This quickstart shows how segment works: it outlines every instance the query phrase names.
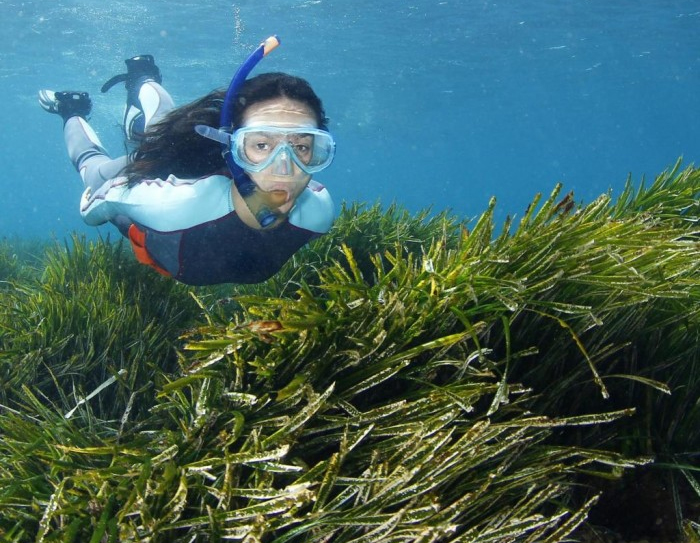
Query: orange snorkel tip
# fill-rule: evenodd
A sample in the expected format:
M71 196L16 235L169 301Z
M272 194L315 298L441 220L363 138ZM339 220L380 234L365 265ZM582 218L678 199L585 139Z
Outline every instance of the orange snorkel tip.
M263 48L263 56L265 56L274 50L278 46L281 44L277 36L273 35L264 40L261 44Z

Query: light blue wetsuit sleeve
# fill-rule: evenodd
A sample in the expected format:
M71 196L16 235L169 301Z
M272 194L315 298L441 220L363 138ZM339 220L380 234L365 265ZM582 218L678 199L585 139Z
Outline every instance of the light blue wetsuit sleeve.
M321 183L311 180L309 184L297 200L296 204L289 215L289 221L292 225L321 234L328 232L334 222L335 216L334 204L329 192Z
M81 214L86 224L97 225L122 217L128 217L129 220L158 231L165 232L187 229L199 224L217 219L233 211L233 205L231 193L231 180L227 177L218 174L198 179L181 179L171 176L166 179L145 180L129 188L126 177L118 177L104 184L95 192L86 189L81 200Z

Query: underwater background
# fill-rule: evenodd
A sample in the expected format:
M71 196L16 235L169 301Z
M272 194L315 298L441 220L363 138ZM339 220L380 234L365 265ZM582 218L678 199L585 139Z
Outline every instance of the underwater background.
M0 218L0 540L14 543L255 541L364 543L378 541L698 543L700 535L700 194L698 99L700 95L700 1L612 2L516 2L315 0L215 1L26 2L0 0L3 195ZM124 71L124 58L151 52L164 73L164 83L180 105L228 83L237 66L262 39L276 32L283 43L257 70L281 70L307 77L324 100L340 150L335 164L319 176L335 197L339 214L332 231L299 250L275 276L260 284L190 288L140 265L110 225L95 229L82 224L77 210L82 186L66 157L59 118L44 113L37 104L38 89L90 91L95 103L91 122L114 157L123 152L119 126L125 90L98 91L107 78Z
M335 164L319 176L337 201L395 202L413 211L428 206L470 218L482 213L492 195L498 197L497 218L520 217L536 192L548 193L558 180L583 203L610 189L620 192L629 173L636 183L646 176L649 180L683 156L685 165L698 162L700 147L700 0L593 1L564 0L503 2L451 0L260 0L195 2L191 0L42 1L0 0L0 110L5 130L0 133L3 194L0 210L0 232L5 236L62 238L72 230L93 235L114 232L109 225L98 230L83 225L77 211L82 187L65 154L59 120L38 108L38 89L89 91L93 99L92 124L113 156L123 153L119 125L125 94L119 86L102 95L98 89L111 76L124 70L123 59L141 53L152 53L177 104L183 104L227 83L241 61L266 36L278 33L283 45L263 61L256 71L286 71L308 78L324 101L339 148Z

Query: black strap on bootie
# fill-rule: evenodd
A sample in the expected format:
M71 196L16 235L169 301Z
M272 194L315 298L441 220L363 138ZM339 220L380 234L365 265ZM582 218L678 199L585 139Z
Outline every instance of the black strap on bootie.
M71 117L78 116L85 118L90 114L92 106L92 102L87 92L75 91L61 91L55 93L55 98L57 102L57 111L65 121Z
M127 73L115 75L106 82L101 88L101 92L105 93L118 83L124 82L128 91L134 90L136 85L148 81L162 82L162 76L160 70L156 64L152 55L139 55L125 60L127 68Z

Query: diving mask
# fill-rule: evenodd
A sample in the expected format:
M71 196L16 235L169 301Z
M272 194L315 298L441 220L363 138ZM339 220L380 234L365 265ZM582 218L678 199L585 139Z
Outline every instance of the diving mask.
M282 175L292 175L292 161L305 173L312 174L320 171L329 166L333 159L335 151L335 143L332 136L326 131L314 128L298 127L251 126L238 129L231 135L231 145L234 161L246 171L259 172L273 165L273 172Z
M202 135L225 144L229 147L233 161L243 170L258 173L272 165L274 175L293 175L293 162L306 174L312 174L320 171L331 165L335 152L335 142L331 134L323 130L307 127L279 127L262 125L243 127L237 130L232 134L199 124L195 129Z

